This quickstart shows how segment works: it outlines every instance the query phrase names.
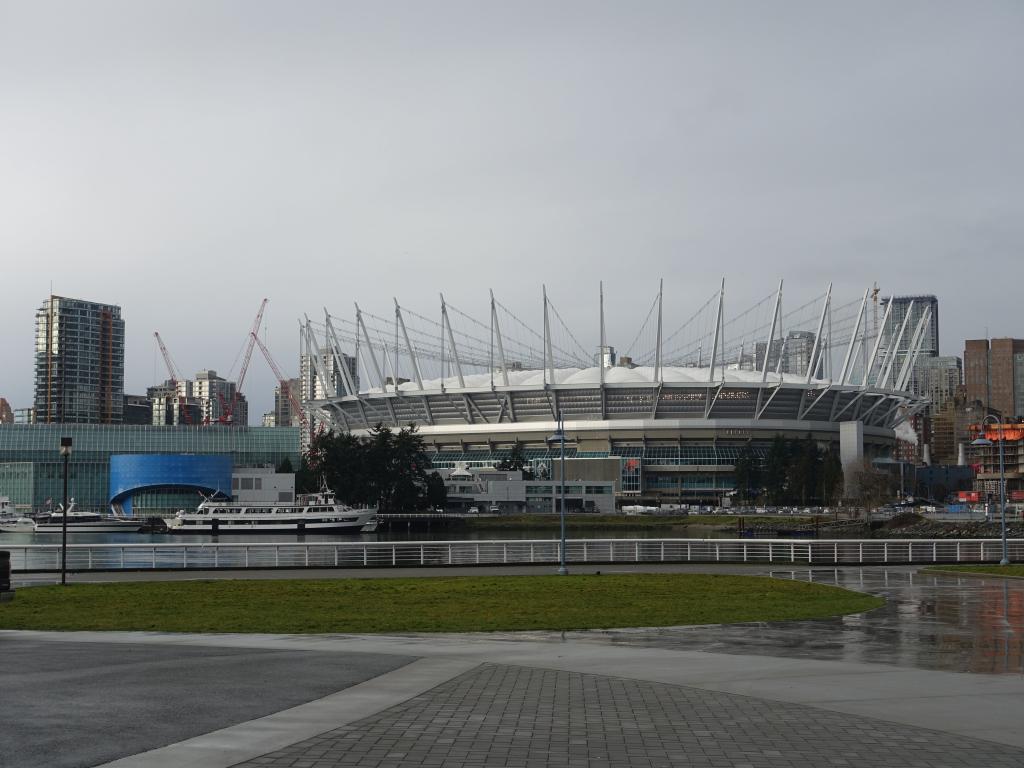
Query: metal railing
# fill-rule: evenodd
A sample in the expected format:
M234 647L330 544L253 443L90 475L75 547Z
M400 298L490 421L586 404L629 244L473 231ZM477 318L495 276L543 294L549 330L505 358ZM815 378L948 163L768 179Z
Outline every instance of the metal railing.
M69 544L67 564L71 571L266 568L326 568L554 564L559 561L558 540L477 540L469 541L377 542ZM997 539L832 540L744 539L574 539L567 543L567 559L570 564L647 563L746 563L820 565L970 563L999 562L1002 543ZM2 545L11 553L12 570L40 572L60 570L60 545ZM1010 560L1024 561L1024 539L1009 541Z

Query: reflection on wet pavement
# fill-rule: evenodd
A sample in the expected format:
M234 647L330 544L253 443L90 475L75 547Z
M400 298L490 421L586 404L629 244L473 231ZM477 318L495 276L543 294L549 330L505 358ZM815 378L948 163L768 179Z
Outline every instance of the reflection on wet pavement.
M1024 580L966 577L922 573L913 568L784 569L771 571L771 576L837 585L887 598L887 605L867 613L822 620L653 629L633 629L566 633L566 638L688 650L886 664L923 669L993 674L1024 674Z

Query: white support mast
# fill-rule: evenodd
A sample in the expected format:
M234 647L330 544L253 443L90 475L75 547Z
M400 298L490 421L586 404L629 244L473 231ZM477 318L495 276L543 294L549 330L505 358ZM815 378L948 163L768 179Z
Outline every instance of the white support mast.
M870 374L874 368L881 345L882 335L890 317L892 305L892 296L887 304L880 326L877 319L877 307L874 321L876 337L870 357L865 365L864 375L861 384L862 389L866 389L869 385Z
M858 343L858 335L863 321L870 289L865 291L861 306L853 329L850 338L847 350L841 370L839 378L840 385L845 385L853 356ZM860 343L863 344L863 339L859 339Z
M548 375L548 383L553 386L555 383L554 364L548 306L548 301L546 293L546 286L542 285L544 309L543 317L544 337L546 364Z
M661 383L662 379L662 348L663 326L663 277L659 282L658 307L655 368L653 377L654 383Z
M821 336L828 310L830 306L831 297L832 283L830 282L827 289L817 330L806 374L806 383L810 384L817 362L818 353L821 345Z
M509 386L508 370L504 352L503 344L494 296L492 289L490 292L492 321L502 373L502 378L504 386Z
M896 381L896 390L904 390L908 386L913 364L916 360L916 351L923 340L929 317L929 312L926 307L919 320L898 377Z
M411 360L418 387L421 391L424 389L422 377L417 358L411 344L397 298L394 298L396 319L398 323L408 352Z
M445 327L455 366L460 389L465 387L465 382L460 360L454 338L454 336L447 310L446 303L442 293L440 296L441 300L442 320Z
M761 380L764 384L767 380L769 364L769 360L771 356L771 348L774 341L775 334L779 319L781 308L783 281L780 280L775 306L765 350L764 359L762 363L762 375ZM756 356L756 346L755 348L755 358Z
M339 368L342 379L348 394L353 396L358 395L358 390L346 364L346 357L341 349L333 323L329 314L324 307L325 317L325 329L335 361Z
M599 384L603 387L605 380L605 370L606 338L604 309L603 292L603 280L599 284L599 352L598 356L599 380Z
M722 280L716 318L715 332L710 362L709 377L708 382L712 384L715 380L715 372L720 346L723 327L723 312L725 279Z
M310 319L305 315L305 324L300 324L304 345L305 353L311 362L315 374L321 383L327 398L335 398L337 393L333 383L324 368L320 349L313 331Z
M386 383L371 342L365 324L363 320L361 311L356 302L355 306L356 310L356 320L363 337L371 362L372 366L382 392L386 391Z
M915 302L912 300L908 307L902 323L899 332L894 341L886 351L885 359L879 379L879 388L886 388L890 376L894 369L898 351L901 344L911 316Z

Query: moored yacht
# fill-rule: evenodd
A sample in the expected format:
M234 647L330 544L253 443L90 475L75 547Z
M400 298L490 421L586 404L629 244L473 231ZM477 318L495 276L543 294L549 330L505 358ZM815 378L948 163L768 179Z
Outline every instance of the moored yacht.
M180 510L174 517L165 519L170 534L265 534L282 533L299 534L372 532L376 527L376 507L354 508L338 502L332 492L323 491L315 494L299 494L294 503L243 503L208 499L203 501L195 511Z

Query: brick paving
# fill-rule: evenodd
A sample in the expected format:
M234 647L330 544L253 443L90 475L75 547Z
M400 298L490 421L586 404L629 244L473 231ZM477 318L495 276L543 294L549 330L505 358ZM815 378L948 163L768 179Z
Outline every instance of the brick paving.
M455 766L525 768L591 766L745 768L840 768L866 766L901 768L1010 768L1024 765L1024 750L972 738L797 705L679 686L613 677L485 663L421 695L362 720L243 763L237 768L401 768L412 766L451 768Z

